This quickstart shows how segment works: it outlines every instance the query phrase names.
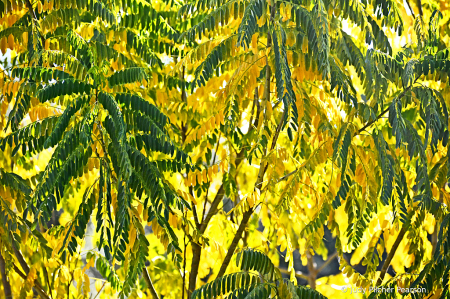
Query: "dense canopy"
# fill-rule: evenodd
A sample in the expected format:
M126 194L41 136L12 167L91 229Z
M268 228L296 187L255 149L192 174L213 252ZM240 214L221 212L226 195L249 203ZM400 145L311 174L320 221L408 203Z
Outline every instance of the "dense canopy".
M450 3L446 0L117 0L1 0L0 5L0 107L0 293L2 298L281 298L449 298L450 258L450 149L449 145L450 65ZM392 293L375 288L394 289Z

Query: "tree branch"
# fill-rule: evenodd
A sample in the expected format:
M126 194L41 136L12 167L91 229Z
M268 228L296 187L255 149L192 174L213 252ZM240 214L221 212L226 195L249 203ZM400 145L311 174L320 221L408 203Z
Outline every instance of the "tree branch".
M41 298L47 299L51 299L50 298L45 292L42 288L37 280L37 279L33 282L35 282L35 286L34 284L33 288L39 294ZM15 271L21 278L25 280L27 279L27 275L26 275L14 264L13 263L13 267Z
M359 129L355 135L357 135L364 131L367 128L380 119L383 115L389 111L389 106L379 114L375 119L375 120L370 121L365 125L361 128Z
M234 237L226 255L219 271L217 275L217 278L222 277L224 274L230 262L236 248L241 238L245 228L250 218L253 213L253 209L251 207L250 209L246 211L243 215L242 220Z
M389 111L390 104L386 109L381 112L375 119L368 122L361 128L355 133L355 136L360 134L362 132L367 128L380 119L383 115ZM419 79L417 77L414 82L414 83L409 86L399 95L397 99L401 99L406 93L408 91L412 88L413 84Z
M223 276L229 264L241 237L244 230L250 218L253 213L253 208L249 208L243 215L242 220L234 237L219 271L217 277ZM266 120L266 115L267 111L266 107L266 103L270 101L270 86L271 70L267 61L266 74L265 91L264 89L265 95L262 107L264 109L263 122L267 121ZM255 185L254 189L258 188L256 189L262 190L260 185L263 179L265 173L266 167L264 159L261 159L260 166L258 176ZM272 149L274 148L277 141L279 135L279 131L284 118L283 115L277 128L278 133L277 131L273 138L272 145ZM272 22L276 12L276 6L272 1L271 3L270 19ZM267 48L271 48L271 36L269 32L267 35ZM264 148L264 158L267 152L267 148ZM266 60L268 60L267 56Z
M410 4L409 0L406 0L406 2L411 13L414 19L415 19L415 15L413 10Z
M195 242L191 242L192 249L193 255L191 265L191 270L189 276L189 287L187 295L188 295L188 298L191 298L192 293L195 289L196 288L196 284L201 255L201 251L202 247L196 243Z
M422 4L421 0L417 0L417 4L419 11L420 16L424 17L423 16L423 11Z
M143 275L149 289L153 299L159 299L159 297L153 285L147 269L144 265L143 271Z
M204 233L211 219L216 213L217 208L222 199L225 194L225 192L223 184L222 184L217 192L215 197L211 204L211 205L207 214L205 218L200 225L200 229L199 229L202 234Z
M194 218L194 221L197 229L199 229L200 225L198 217L198 215L196 207L193 203L192 206L192 210ZM191 187L190 185L189 190L192 196L194 196L194 194L192 186Z
M317 269L317 273L319 273L324 269L338 256L338 253L336 252L328 258L325 262L325 263L321 265L321 267Z
M30 269L22 254L15 246L13 242L11 242L11 243L13 250L14 253L21 266L25 272L25 279L28 274L30 270ZM49 296L45 293L44 289L36 277L34 283L37 287L36 290L40 295L41 297L45 298L49 298ZM43 294L39 291L39 289L41 290ZM18 268L16 269L20 271ZM50 285L49 288L50 290Z
M308 281L309 281L309 277L306 275L302 274L302 272L296 271L295 273L295 277L298 278ZM280 272L286 274L290 274L290 273L287 269L283 269L279 268Z
M2 281L4 293L6 299L11 299L13 298L12 295L10 282L9 282L7 274L6 276L6 271L5 262L3 257L0 252L0 274L2 278Z
M316 283L317 271L315 268L314 264L313 257L309 251L306 252L307 260L307 266L309 273L308 277L309 277L308 281L310 286L312 289L316 289Z
M378 286L382 284L384 278L388 268L395 254L397 249L403 238L406 232L407 226L403 225L388 255L382 267L382 269L379 277L376 284Z

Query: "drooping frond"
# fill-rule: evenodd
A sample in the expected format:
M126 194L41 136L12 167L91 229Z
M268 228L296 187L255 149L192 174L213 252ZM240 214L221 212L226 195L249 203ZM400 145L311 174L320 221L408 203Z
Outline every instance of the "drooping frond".
M71 79L67 79L63 81L59 81L54 84L49 85L40 90L37 96L42 103L49 101L57 97L61 96L77 94L78 95L84 95L82 94L90 95L92 87L91 85Z
M265 2L262 0L251 0L249 4L245 8L244 15L238 30L237 46L243 46L244 48L248 48L251 42L253 34L255 33L258 27L257 20L259 18L262 16L264 9Z
M61 139L65 130L66 130L73 115L78 111L88 102L88 98L83 96L76 99L72 102L70 106L65 109L64 112L58 119L53 130L44 143L44 147L46 148L55 146Z
M387 149L387 144L382 135L382 133L378 133L373 136L374 140L378 153L382 171L383 183L381 191L381 197L385 205L389 205L393 190L394 171L393 166L394 162L392 156L387 152L388 148Z
M291 73L288 62L286 54L286 34L283 28L278 25L272 34L272 38L274 47L275 61L275 74L277 90L277 95L279 100L283 101L284 107L286 111L292 110L292 119L297 128L298 124L298 114L296 104L296 97L293 88L291 80ZM289 113L285 113L285 117L284 122L286 122Z
M268 257L263 253L253 249L245 249L237 254L236 263L239 268L244 271L256 271L273 279L277 276L276 268L272 262L269 257Z

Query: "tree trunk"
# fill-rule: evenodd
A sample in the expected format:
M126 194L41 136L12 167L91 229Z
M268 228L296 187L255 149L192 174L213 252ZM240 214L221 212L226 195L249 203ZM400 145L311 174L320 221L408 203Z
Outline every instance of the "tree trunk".
M312 289L316 289L316 284L317 272L314 265L314 258L309 251L306 252L307 260L307 266L309 274L308 277L308 282L310 286Z
M200 262L201 254L202 247L199 245L195 243L191 242L192 249L193 255L191 266L191 271L189 274L189 286L188 299L190 299L193 291L195 290L198 273L199 266Z

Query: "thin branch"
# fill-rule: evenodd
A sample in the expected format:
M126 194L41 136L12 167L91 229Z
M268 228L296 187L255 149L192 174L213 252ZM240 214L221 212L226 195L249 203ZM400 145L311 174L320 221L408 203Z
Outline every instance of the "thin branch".
M192 210L194 218L194 220L197 230L200 226L200 223L199 222L197 210L195 205L193 203L192 206ZM189 187L191 195L194 196L194 194L192 186Z
M14 243L11 243L15 255L20 264L25 272L25 273L27 276L30 270L30 269L21 252L15 247ZM44 289L40 283L37 278L36 278L34 282L37 287L41 289L48 298L48 296L49 295L45 294ZM50 290L50 287L49 288ZM42 298L42 295L41 296Z
M255 87L254 95L254 99L250 115L251 115L249 123L249 130L252 125L253 121L254 111L256 105L259 99L258 93L258 89L259 88Z
M47 299L51 299L50 298L45 292L42 288L37 280L34 280L35 284L33 287L34 290L39 294L41 298ZM15 271L21 278L25 280L27 279L27 275L26 275L14 264L13 263L13 267Z
M319 273L324 269L338 256L338 253L336 252L328 258L325 262L325 263L321 265L321 267L317 269L317 273Z
M228 250L223 262L217 275L218 278L224 275L239 242L250 218L253 213L254 209L250 207L243 215L242 220ZM267 60L266 75L266 80L264 88L265 96L262 105L263 110L264 108L263 122L266 122L266 113L267 115L266 103L269 102L270 104L270 85L271 71ZM265 172L266 168L265 163L267 162L263 159L261 159L260 167L256 183L254 189L258 188L260 190L261 186L257 186L262 182ZM279 135L279 131L281 128L281 124L284 119L283 115L277 128L277 132L274 136L272 142L272 149L273 149L277 141ZM271 2L271 8L270 19L272 23L276 12L276 8L273 2ZM267 46L270 47L272 42L270 33L268 33L267 38ZM265 148L263 156L266 156L267 152L267 148ZM268 59L266 56L266 60Z
M315 268L313 257L309 251L306 252L307 260L307 266L309 273L309 277L308 281L310 286L312 289L316 289L316 283L317 271Z
M183 237L184 249L183 255L184 253L183 262L183 268L182 285L182 299L184 299L185 295L184 297L186 282L186 247L187 249L186 240L186 233L185 236Z
M242 234L250 218L253 213L253 209L249 208L243 215L242 220L234 237L232 241L219 271L217 275L217 278L221 277L224 275L227 268L230 262L236 248L239 242L242 237Z
M306 275L302 274L302 272L298 271L295 272L295 277L308 281L309 281L309 277ZM290 272L286 269L279 268L280 272L286 274L290 274Z
M411 13L413 18L415 19L415 15L413 10L410 4L409 0L406 0L406 2Z
M382 267L382 269L379 277L376 284L378 286L382 284L384 278L388 268L395 254L397 249L403 238L405 234L407 229L407 225L403 225L389 253Z
M424 17L423 16L423 13L422 4L421 0L417 0L417 4L419 11L420 16Z
M143 270L143 275L149 289L153 299L159 299L159 297L153 285L147 269L144 265Z
M374 120L370 121L365 125L361 128L359 129L355 135L359 135L362 132L367 128L380 119L383 115L389 111L389 106L379 114Z
M213 215L217 214L216 213L217 208L223 197L225 193L224 187L222 183L213 201L212 202L208 212L205 218L200 225L200 229L199 229L201 233L204 233Z
M106 284L107 281L104 281L102 286L99 291L98 291L96 295L93 299L96 299L99 295L103 289Z
M215 163L216 157L217 159L217 154L220 141L221 135L222 132L220 130L218 137L218 138L211 165L210 166L214 165ZM203 208L201 221L203 222L203 221L205 217L206 211L206 205L208 201L209 186L208 188L205 196L205 200Z
M388 112L389 110L390 104L386 109L381 112L375 119L368 122L361 128L355 133L355 136L360 134L362 132L367 128L384 116L384 114ZM409 86L398 96L397 100L401 99L406 93L408 91L412 88L413 84L419 79L417 77L414 82L414 83Z
M48 287L49 292L52 299L53 299L53 296L51 290L50 292L51 288L49 279L48 272L44 266L43 268L44 276L46 280Z

